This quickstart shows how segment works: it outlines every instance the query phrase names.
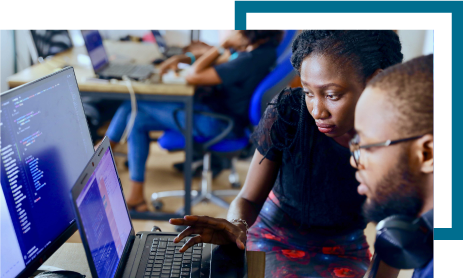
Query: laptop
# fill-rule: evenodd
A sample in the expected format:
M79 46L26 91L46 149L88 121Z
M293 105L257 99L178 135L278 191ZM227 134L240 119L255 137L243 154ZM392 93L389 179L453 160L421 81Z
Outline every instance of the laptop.
M160 30L151 30L152 33L154 37L160 51L166 58L169 58L173 56L183 54L184 52L182 47L178 47L168 46L164 38L159 31Z
M96 75L103 79L121 79L124 75L132 79L139 80L147 79L154 71L154 66L149 64L145 65L129 64L119 64L110 62L103 44L101 36L98 30L81 30L82 34L93 67Z
M71 191L72 202L78 226L91 272L94 278L130 277L137 278L178 277L187 278L223 277L228 278L247 277L246 251L238 249L235 245L221 246L204 243L200 243L189 249L183 254L178 251L189 238L184 239L179 243L175 244L173 240L178 234L163 232L141 232L135 233L131 221L124 198L120 180L116 169L113 155L109 143L109 139L105 137L73 187Z

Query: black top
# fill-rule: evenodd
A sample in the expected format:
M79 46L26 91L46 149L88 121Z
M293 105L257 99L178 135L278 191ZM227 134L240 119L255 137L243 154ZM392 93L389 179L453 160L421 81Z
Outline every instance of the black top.
M281 208L295 220L301 223L302 228L315 231L326 232L331 231L335 233L357 229L364 229L366 224L361 214L361 208L365 198L357 193L358 183L355 178L355 169L350 166L350 150L318 131L314 120L308 112L302 89L286 89L273 99L267 108L252 138L257 146L257 150L268 159L274 161L279 161L281 165L273 190L280 203Z
M234 59L228 62L213 66L222 81L222 85L214 86L213 91L198 100L207 105L215 112L228 115L235 119L235 124L238 129L247 126L249 123L248 111L252 95L258 84L264 79L276 62L276 49L273 44L268 42L249 52L238 52L238 56ZM202 95L198 93L194 95Z

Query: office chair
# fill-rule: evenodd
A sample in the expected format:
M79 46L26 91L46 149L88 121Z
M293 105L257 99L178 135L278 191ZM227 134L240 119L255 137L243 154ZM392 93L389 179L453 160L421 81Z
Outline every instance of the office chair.
M283 38L276 50L277 54L277 64L280 64L287 54L291 52L291 47L292 43L298 32L297 30L286 30L284 34ZM238 159L247 159L253 156L256 148L253 143L249 142L247 148L243 149ZM230 182L232 183L232 187L240 187L239 180L230 177ZM270 99L264 98L261 103L268 103L273 96L269 95L268 96ZM232 180L236 180L237 182L233 184Z
M282 40L276 50L277 54L277 64L281 63L280 59L285 58L284 54L287 54L287 52L291 52L291 45L297 33L297 30L286 30L282 39Z
M225 137L233 130L234 122L232 118L221 114L195 111L197 113L216 118L227 122L227 127L218 135L213 138L194 137L194 147L196 151L203 153L203 167L201 185L200 191L191 190L192 202L192 206L197 204L202 201L208 200L222 207L228 208L229 204L221 197L230 196L234 196L239 193L239 189L223 190L212 190L211 154L231 159L232 163L232 173L230 176L230 182L235 182L239 180L239 176L236 172L236 167L237 158L242 150L249 144L251 130L247 129L243 137L231 139ZM262 99L270 99L281 91L297 75L290 62L291 52L287 52L285 56L257 87L253 94L249 109L249 118L250 122L254 127L258 124L261 116L266 106ZM183 149L185 145L185 141L182 133L175 130L168 130L159 138L158 142L161 147L168 150L176 150ZM158 192L152 194L152 203L156 210L160 210L163 206L161 198L170 197L183 197L185 193L184 189L174 191ZM174 111L174 119L177 119L177 114L181 109ZM179 130L183 130L178 122L176 121Z
M66 30L30 30L33 42L35 46L36 53L31 53L31 56L39 58L41 57L44 59L49 56L57 54L65 50L69 49L73 47L72 41L68 31ZM36 63L39 61L36 59L32 62Z
M236 174L234 167L237 159L245 159L249 158L254 154L255 148L254 144L249 142L245 149L242 150L238 158L235 158L235 161L230 161L225 159L221 159L214 155L211 158L212 162L217 161L217 165L220 166L220 171L223 169L231 169L231 174L229 175L229 179L230 183L233 188L240 188L239 178ZM282 61L282 59L286 57L287 53L291 52L291 48L292 42L296 36L298 32L297 30L285 30L282 40L279 45L276 49L277 56L277 60L276 64L280 64ZM202 160L195 160L192 165L192 172L195 173L199 170L202 165ZM180 140L177 136L171 136L173 141ZM272 96L269 95L270 99L264 99L263 103L270 101ZM175 142L174 141L173 145L178 146L184 144ZM213 171L214 179L216 174L214 167L212 167ZM194 157L203 156L201 155L194 154ZM173 151L170 147L169 150Z

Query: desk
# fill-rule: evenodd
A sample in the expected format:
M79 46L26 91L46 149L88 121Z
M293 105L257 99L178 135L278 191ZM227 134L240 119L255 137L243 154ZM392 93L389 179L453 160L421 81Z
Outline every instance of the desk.
M54 56L43 63L34 65L9 77L8 82L10 88L24 84L52 73L58 68L70 65L74 67L81 97L88 97L104 99L130 99L129 91L123 82L109 83L111 82L103 82L93 79L95 75L85 47L81 46L70 49ZM192 136L193 114L193 104L194 86L181 84L164 84L159 82L159 76L153 76L150 80L131 83L138 100L173 102L181 102L185 104L186 123L184 136L186 140L185 153L185 168L184 172L185 186L185 192L191 192L191 187L192 175L191 171L193 140ZM162 56L155 44L149 44L130 42L104 41L104 45L106 50L111 61L128 62L132 62L142 64L147 63ZM178 213L137 213L136 218L159 220L167 220L171 218L183 217L183 215L191 214L191 194L185 194L184 203L184 210Z
M80 273L86 275L87 278L92 278L91 274L86 258L85 252L82 243L66 243L58 249L44 264L44 265L57 267L62 269L75 271ZM263 252L247 251L248 263L248 278L260 278L265 276L265 253Z

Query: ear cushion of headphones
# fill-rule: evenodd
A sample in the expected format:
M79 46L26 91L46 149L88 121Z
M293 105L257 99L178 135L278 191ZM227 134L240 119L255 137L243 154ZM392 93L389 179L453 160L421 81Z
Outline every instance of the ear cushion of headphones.
M411 269L423 267L433 256L432 234L426 227L419 225L415 219L409 217L396 215L389 217L378 223L375 246L375 250L380 258L387 264L398 269Z

